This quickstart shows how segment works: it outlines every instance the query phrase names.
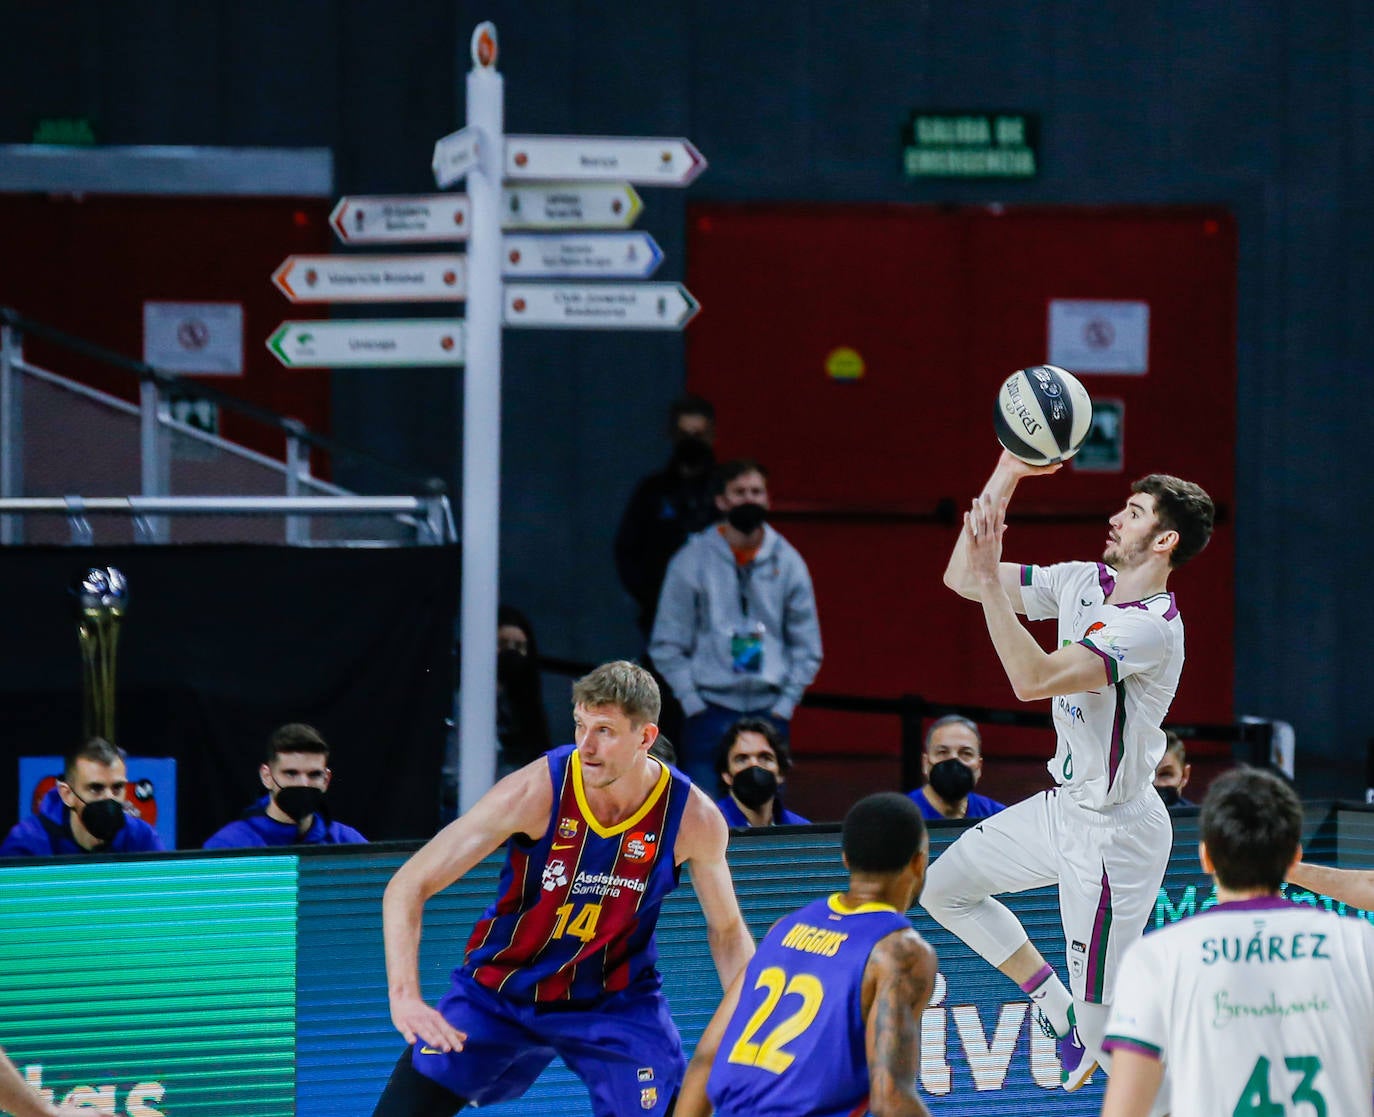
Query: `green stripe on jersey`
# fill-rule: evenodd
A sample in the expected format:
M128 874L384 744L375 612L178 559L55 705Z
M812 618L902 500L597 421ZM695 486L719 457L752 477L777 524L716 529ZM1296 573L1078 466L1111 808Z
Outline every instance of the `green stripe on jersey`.
M1084 637L1080 642L1096 652L1104 659L1110 683L1115 684L1120 681L1118 663L1114 656L1098 647L1090 638Z
M1162 1056L1162 1048L1158 1046L1133 1036L1111 1033L1104 1036L1104 1042L1109 1041L1126 1044L1149 1051L1156 1056Z

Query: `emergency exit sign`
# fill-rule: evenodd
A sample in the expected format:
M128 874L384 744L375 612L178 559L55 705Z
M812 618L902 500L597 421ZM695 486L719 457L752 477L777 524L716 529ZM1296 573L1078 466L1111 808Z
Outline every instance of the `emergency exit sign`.
M1013 112L946 112L912 110L902 129L903 172L909 178L971 178L988 179L1033 178L1038 170L1038 119L1032 114Z

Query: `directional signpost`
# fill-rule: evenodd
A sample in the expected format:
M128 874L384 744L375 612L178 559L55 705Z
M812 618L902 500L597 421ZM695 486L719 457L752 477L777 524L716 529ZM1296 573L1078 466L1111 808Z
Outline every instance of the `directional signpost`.
M414 366L455 366L463 364L466 324L463 319L443 320L352 320L284 321L268 340L268 347L285 366L295 368Z
M451 254L396 256L360 255L292 255L273 274L272 281L291 302L420 302L465 299L467 289L467 257ZM511 277L561 277L648 278L664 259L660 247L646 231L549 234L533 233L508 233L502 236L502 274ZM373 233L368 239L378 243L390 238ZM441 239L427 234L408 239ZM361 206L344 212L366 213ZM442 239L458 240L451 232Z
M505 140L505 174L510 179L548 179L591 180L624 179L634 183L684 187L705 169L706 161L689 141L678 138L547 136L507 136Z
M628 228L634 224L642 209L642 200L628 182L603 182L599 183L548 183L508 186L503 190L502 227L509 229Z
M471 202L465 193L405 196L346 196L339 201L330 215L330 225L343 243L363 245L394 243L436 243L466 241L471 224ZM642 210L642 199L628 182L609 183L544 183L505 187L502 192L501 225L504 229L547 230L584 229L625 229L633 225Z
M646 278L653 274L663 259L662 250L647 232L622 233L593 233L554 235L528 234L506 234L502 240L502 273L508 277L551 277Z
M468 127L440 139L435 146L432 165L436 181L442 189L461 181L479 162L479 137L476 128Z
M446 242L466 239L470 220L470 201L463 193L421 196L354 196L341 198L330 215L330 224L342 242L360 244Z
M274 284L294 303L467 302L465 319L284 321L266 344L287 368L464 366L461 612L460 809L466 812L493 782L496 677L490 635L495 630L498 575L501 341L503 327L681 331L700 306L680 282L646 282L664 258L652 236L631 229L643 207L632 183L683 188L707 166L699 151L684 138L505 135L504 80L496 68L497 44L495 25L482 22L472 33L466 126L436 142L431 166L441 191L466 179L467 194L342 197L329 218L339 240L348 245L467 243L467 254L290 256L272 276Z
M471 43L472 67L466 78L467 126L483 133L479 165L466 181L474 218L469 240L468 363L463 380L463 422L459 687L464 697L459 710L459 808L466 813L494 783L496 766L496 666L490 638L496 627L499 574L501 383L502 352L501 297L502 138L504 134L504 79L496 69L497 43L495 26L485 21L474 30Z
M292 255L273 273L272 281L294 303L330 302L396 302L451 301L466 298L466 258L461 255L435 255L394 256L358 255Z
M599 284L552 283L548 284L506 283L505 288L505 323L510 326L597 329L681 329L697 312L699 304L680 283Z

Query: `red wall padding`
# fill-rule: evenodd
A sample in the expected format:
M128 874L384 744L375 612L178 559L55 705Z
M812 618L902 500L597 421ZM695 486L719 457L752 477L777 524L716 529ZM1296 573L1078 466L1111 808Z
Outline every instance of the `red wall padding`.
M944 497L962 506L979 490L999 452L991 427L994 391L1011 370L1047 360L1048 302L1054 298L1143 300L1150 304L1149 373L1142 376L1084 375L1090 393L1125 401L1125 469L1119 474L1073 472L1022 483L1005 545L1007 560L1044 562L1100 556L1108 517L1124 503L1130 480L1152 471L1176 473L1205 485L1224 515L1209 551L1170 580L1187 622L1188 664L1171 719L1226 722L1232 715L1232 538L1235 408L1235 230L1227 213L1198 209L1100 210L939 209L901 206L808 206L697 204L690 208L688 284L704 308L688 331L689 388L717 404L721 454L756 456L770 468L781 530L803 551L816 583L827 656L816 689L880 696L919 693L932 700L1004 707L1017 705L988 640L980 609L943 588L940 579L955 529L924 521ZM806 710L796 726L797 751L895 752L897 721ZM826 355L841 345L858 350L866 366L863 377L845 382L826 375ZM989 730L989 751L1024 751L1025 731ZM1043 642L1054 640L1051 625L1036 625Z

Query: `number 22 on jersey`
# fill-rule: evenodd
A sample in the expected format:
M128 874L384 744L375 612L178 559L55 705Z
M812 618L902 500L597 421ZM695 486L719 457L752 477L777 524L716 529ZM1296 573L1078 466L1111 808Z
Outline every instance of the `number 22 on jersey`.
M824 995L824 987L816 976L804 973L789 976L781 967L769 966L759 973L754 990L765 990L764 998L749 1020L727 1057L730 1063L756 1067L774 1074L781 1074L793 1063L795 1055L786 1050L786 1045L800 1036L814 1021L820 1009ZM795 1010L773 1022L772 1018L782 999L791 996L801 997L801 1003ZM758 1043L753 1039L767 1022L773 1025Z

